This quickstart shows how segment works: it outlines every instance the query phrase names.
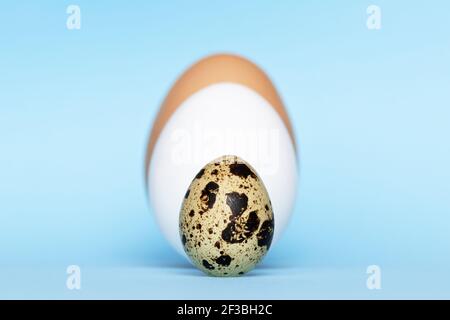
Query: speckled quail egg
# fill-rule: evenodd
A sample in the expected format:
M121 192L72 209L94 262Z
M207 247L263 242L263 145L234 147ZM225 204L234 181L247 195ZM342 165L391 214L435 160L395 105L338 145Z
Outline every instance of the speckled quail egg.
M263 182L254 169L241 158L234 156L224 156L209 163L199 171L191 183L185 195L180 213L179 226L181 241L186 253L195 266L209 275L218 276L235 276L243 274L254 268L266 254L271 244L274 231L274 219L271 202Z

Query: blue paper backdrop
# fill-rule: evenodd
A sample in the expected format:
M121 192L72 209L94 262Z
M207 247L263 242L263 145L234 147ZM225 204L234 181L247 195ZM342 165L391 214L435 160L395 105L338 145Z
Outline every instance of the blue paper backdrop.
M10 1L1 5L0 19L0 298L187 298L253 298L337 298L450 297L450 34L450 4L446 1L200 1L62 1ZM273 248L261 266L247 277L235 279L205 278L171 250L158 230L146 201L143 179L143 162L148 131L160 103L176 77L195 60L216 52L238 53L252 59L269 73L286 103L299 139L301 180L294 217L283 239ZM70 291L65 287L66 267L70 264L80 265L82 272L82 291ZM382 270L382 290L370 291L365 287L367 265L378 264ZM81 30L66 29L67 5L76 3L81 9ZM368 30L366 8L373 3L381 7L381 30Z

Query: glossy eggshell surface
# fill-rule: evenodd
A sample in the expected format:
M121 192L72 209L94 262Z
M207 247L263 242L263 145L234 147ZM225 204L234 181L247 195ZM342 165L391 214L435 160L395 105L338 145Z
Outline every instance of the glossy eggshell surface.
M242 85L231 83L218 83L202 89L191 96L177 109L164 127L155 146L148 173L148 192L155 218L162 232L175 249L184 256L186 255L179 239L179 214L184 196L193 178L205 164L224 155L237 155L251 165L262 179L272 202L276 223L273 244L279 239L289 222L297 192L297 163L295 149L288 131L283 122L271 105L256 92Z
M242 159L232 156L225 156L209 163L196 175L186 192L180 213L179 228L181 242L187 255L196 266L207 274L215 276L234 276L246 273L253 268L266 254L271 244L274 230L274 219L271 202L263 182L252 167Z

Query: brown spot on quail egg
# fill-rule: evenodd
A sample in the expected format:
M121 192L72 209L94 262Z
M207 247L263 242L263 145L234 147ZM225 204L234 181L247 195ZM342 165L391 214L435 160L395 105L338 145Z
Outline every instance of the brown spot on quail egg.
M193 263L201 270L210 275L217 276L236 276L244 274L254 268L266 254L270 246L274 231L274 219L269 197L265 187L261 179L250 165L240 158L235 156L225 156L211 162L201 169L192 181L182 205L179 224L181 240L186 253Z

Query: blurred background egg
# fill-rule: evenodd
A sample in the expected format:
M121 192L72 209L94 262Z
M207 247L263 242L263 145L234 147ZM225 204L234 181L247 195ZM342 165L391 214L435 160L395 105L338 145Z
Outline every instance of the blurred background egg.
M261 177L271 201L276 226L273 237L273 244L277 241L288 223L292 212L295 200L298 174L296 142L293 129L287 113L279 96L271 81L261 69L248 60L238 56L222 54L206 57L195 64L180 76L167 95L154 121L147 147L145 166L146 180L148 195L159 226L167 239L178 252L185 255L179 233L179 215L186 192L190 185L193 177L208 163L224 155L234 155L243 159L251 165Z

